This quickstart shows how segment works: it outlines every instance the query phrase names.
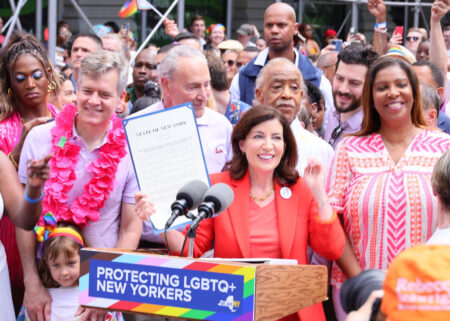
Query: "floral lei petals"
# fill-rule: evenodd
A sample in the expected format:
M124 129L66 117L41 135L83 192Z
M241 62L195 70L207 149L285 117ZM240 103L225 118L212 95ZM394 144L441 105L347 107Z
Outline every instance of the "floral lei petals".
M92 174L92 178L84 187L84 192L70 204L70 209L67 204L68 198L67 194L72 189L76 179L75 169L79 158L80 146L67 140L63 147L57 146L63 137L69 138L73 135L72 131L77 108L73 105L68 105L59 114L56 119L56 126L51 129L53 157L50 161L50 176L45 186L45 194L43 202L43 213L52 212L58 220L73 222L78 225L89 224L90 221L96 222L100 217L99 211L114 188L115 178L119 162L126 154L126 137L120 119L114 115L112 121L113 125L107 136L107 142L100 147L99 157L88 166L87 171ZM41 215L40 223L43 224Z

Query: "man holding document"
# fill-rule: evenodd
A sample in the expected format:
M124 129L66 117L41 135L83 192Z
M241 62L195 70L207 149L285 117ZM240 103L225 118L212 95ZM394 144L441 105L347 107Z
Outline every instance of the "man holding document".
M57 116L56 121L35 127L28 135L22 151L18 173L22 182L26 179L27 161L52 153L53 157L50 163L50 176L45 185L45 192L43 198L43 213L52 212L58 221L72 222L81 228L86 247L107 248L136 249L141 233L142 223L134 211L135 195L138 188L130 157L126 148L126 140L121 121L115 114L116 107L125 94L127 65L119 55L108 51L101 50L88 54L81 63L80 74L78 79L77 106L69 105ZM30 317L34 320L50 320L51 297L40 281L36 265L36 242L33 232L18 230L17 234L19 249L24 269L25 292L24 305ZM81 307L77 314L82 314L81 320L103 320L105 311L88 309L83 313Z
M197 124L205 158L206 164L209 174L221 172L226 162L230 160L232 155L231 146L231 140L232 125L223 115L206 107L206 103L211 93L210 84L210 76L206 58L200 51L185 45L180 45L171 49L158 66L157 72L159 81L162 91L163 100L131 116L133 117L175 106L190 102L193 104Z

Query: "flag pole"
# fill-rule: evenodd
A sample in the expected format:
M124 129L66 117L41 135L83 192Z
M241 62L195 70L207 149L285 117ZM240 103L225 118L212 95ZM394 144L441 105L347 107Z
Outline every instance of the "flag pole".
M174 1L164 14L159 21L154 27L151 32L147 37L143 43L141 45L134 56L130 61L130 65L132 65L133 64L135 59L138 55L145 47L155 33L176 5L178 2L178 0L174 0Z

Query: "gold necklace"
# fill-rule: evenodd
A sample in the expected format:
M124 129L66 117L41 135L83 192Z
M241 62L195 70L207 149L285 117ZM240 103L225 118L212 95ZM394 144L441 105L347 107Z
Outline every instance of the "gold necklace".
M274 187L273 184L270 190L267 194L262 197L256 197L250 190L250 197L254 200L259 202L263 202L264 201L270 197L274 190Z
M27 121L25 121L25 119L21 116L20 116L22 124L23 126L26 122L27 123ZM47 117L54 119L53 118L53 117L50 111L49 112L49 113Z

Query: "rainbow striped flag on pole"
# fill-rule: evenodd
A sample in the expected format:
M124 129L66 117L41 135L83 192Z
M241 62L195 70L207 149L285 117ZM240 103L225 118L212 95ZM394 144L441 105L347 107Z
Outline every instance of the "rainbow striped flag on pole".
M119 11L119 17L123 19L126 18L127 18L137 13L138 9L137 5L136 0L132 0L130 1L126 1Z

